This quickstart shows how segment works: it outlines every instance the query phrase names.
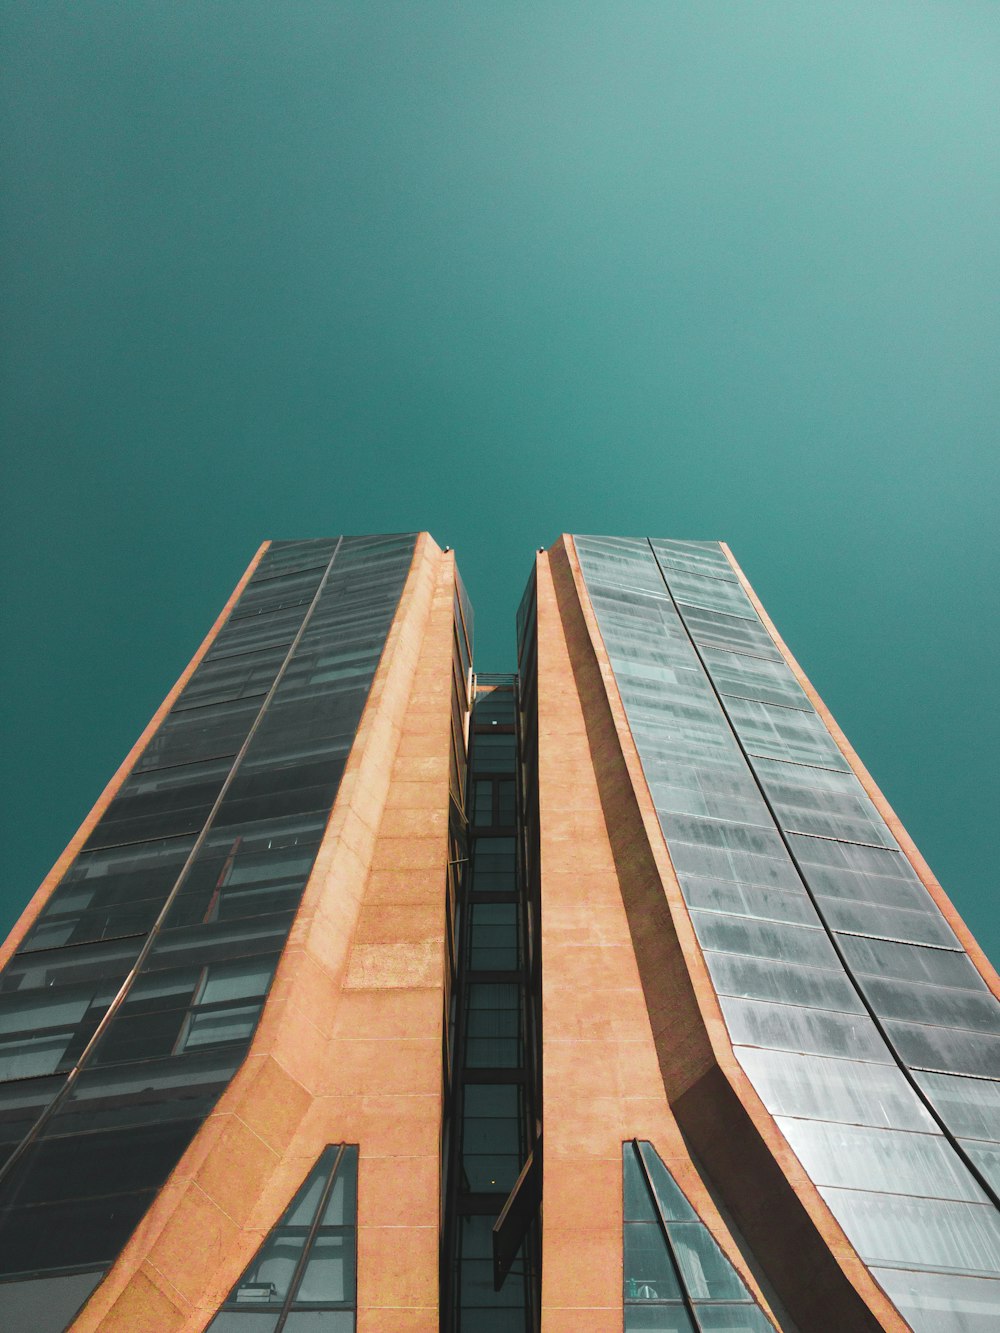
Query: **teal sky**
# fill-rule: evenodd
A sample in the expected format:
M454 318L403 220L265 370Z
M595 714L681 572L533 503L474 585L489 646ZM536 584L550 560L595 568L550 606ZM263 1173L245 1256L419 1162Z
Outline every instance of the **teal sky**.
M0 928L8 927L176 677L262 538L425 528L456 549L477 610L480 670L510 668L514 612L535 550L563 530L727 539L791 645L993 959L1000 961L995 845L1000 709L996 708L1000 286L1000 5L915 0L455 3L132 0L0 0L4 47L0 213L0 414L6 457L3 581L7 601L5 862Z

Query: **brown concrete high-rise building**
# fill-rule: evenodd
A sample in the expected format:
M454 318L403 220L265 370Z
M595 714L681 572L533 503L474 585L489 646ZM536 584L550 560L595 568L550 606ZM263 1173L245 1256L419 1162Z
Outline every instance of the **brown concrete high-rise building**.
M109 1330L124 1333L615 1333L852 1333L856 1330L985 1333L1000 1323L1000 981L789 652L724 544L568 536L538 555L517 617L518 674L474 673L471 610L453 559L424 534L264 544L193 660L19 920L0 955L0 1327L13 1333Z

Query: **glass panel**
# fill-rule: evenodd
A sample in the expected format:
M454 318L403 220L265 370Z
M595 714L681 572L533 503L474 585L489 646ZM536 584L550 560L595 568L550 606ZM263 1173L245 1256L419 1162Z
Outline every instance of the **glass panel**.
M748 1295L746 1288L703 1223L671 1223L669 1232L685 1284L692 1299L733 1300L746 1299Z
M337 1172L336 1178L322 1220L324 1226L354 1226L357 1214L357 1180L359 1151L357 1145L346 1145ZM329 1149L330 1159L327 1169L332 1168L336 1155L336 1149Z
M805 694L784 663L774 662L713 648L704 647L702 654L715 685L724 696L732 695L776 703L810 712L812 706Z
M694 1333L694 1327L683 1304L666 1305L662 1304L626 1304L624 1308L624 1333Z
M515 885L515 839L511 837L480 837L475 840L473 854L473 876L472 887L474 891L488 891L513 892Z
M69 1031L52 1035L12 1039L0 1045L0 1081L10 1081L53 1073L59 1068L73 1034Z
M247 1311L221 1311L207 1328L206 1333L274 1333L279 1316L278 1312L272 1313L253 1312Z
M308 1228L313 1220L334 1159L330 1149L326 1149L303 1186L296 1195L281 1220L282 1225Z
M460 1216L458 1249L459 1265L459 1303L463 1316L462 1327L491 1333L495 1330L514 1333L524 1327L524 1316L514 1313L524 1308L524 1282L518 1282L513 1272L497 1293L493 1287L492 1238L493 1215L466 1215ZM521 1265L515 1260L515 1269Z
M839 935L838 942L849 966L856 974L870 974L879 978L893 977L908 981L918 981L945 986L960 987L982 990L983 981L965 953L848 935Z
M468 1002L466 1040L466 1064L478 1068L515 1068L520 1062L520 989L516 984L496 983L470 983L468 987Z
M951 948L955 942L953 932L937 911L919 910L888 906L878 902L866 903L816 894L817 904L828 926L833 930L885 937L900 941Z
M821 923L809 897L802 888L796 893L755 885L685 874L679 878L685 900L690 908L708 910L720 913L819 927Z
M288 1316L283 1327L283 1333L355 1333L355 1313L351 1311L293 1311Z
M865 1262L916 1268L923 1267L989 1275L1000 1274L1000 1218L991 1206L820 1187L820 1191Z
M642 1169L637 1159L634 1144L626 1141L623 1145L623 1179L624 1221L656 1222L658 1216Z
M774 1333L774 1327L761 1310L754 1304L733 1305L722 1304L718 1305L695 1305L695 1311L701 1333Z
M354 1301L354 1276L355 1268L353 1234L321 1230L317 1235L307 1261L305 1271L295 1298L296 1303L341 1303Z
M936 1132L937 1126L898 1066L863 1063L788 1052L736 1047L734 1052L771 1113L822 1120Z
M478 780L473 783L473 823L478 826L489 826L493 821L493 783L489 780Z
M823 930L788 924L692 910L690 915L702 948L760 958L773 958L801 965L842 972L842 965L827 935Z
M986 1197L945 1137L776 1117L777 1123L816 1184L964 1200L972 1202L987 1202Z
M18 1329L33 1333L63 1333L105 1274L101 1271L64 1276L9 1282L0 1285L0 1306L3 1312L3 1327L10 1333L18 1333Z
M260 1009L260 1004L201 1013L196 1011L190 1016L179 1043L178 1050L187 1050L193 1048L243 1040L252 1034Z
M736 575L718 542L669 539L649 539L660 566L666 571L682 570L695 574L736 582ZM674 576L671 571L665 576L671 580Z
M843 973L802 967L769 959L759 960L734 954L720 954L705 950L704 956L718 993L743 998L764 999L816 1008L849 1012L864 1012L864 1007L853 985Z
M890 1269L872 1269L873 1275L884 1288L917 1333L994 1333L1000 1322L1000 1281L972 1278L936 1273L907 1272Z
M266 1240L254 1262L233 1291L230 1300L239 1305L280 1305L288 1295L289 1287L304 1246L307 1233L303 1229L291 1231L277 1230Z
M504 826L513 825L516 820L516 784L512 781L501 781L497 783L498 795L498 823Z
M733 1041L742 1045L763 1047L893 1064L892 1055L867 1013L855 1015L838 1013L817 1009L803 1009L789 1005L721 997L720 1002Z
M511 734L486 734L476 732L471 757L475 772L513 772L515 768L515 737Z
M234 963L212 965L208 972L198 1003L204 1006L223 1001L263 995L269 985L274 967L274 960L270 958L252 958Z
M663 1234L659 1223L625 1222L624 1227L624 1298L626 1302L665 1299L681 1299L681 1292Z
M660 1209L667 1222L697 1220L697 1215L650 1143L644 1142L639 1144L641 1154L658 1200Z
M865 977L863 981L864 994L880 1017L907 1020L923 1020L942 1027L954 1027L991 1033L1000 1031L1000 1006L984 985L981 993L971 989L948 988L898 980Z
M849 772L849 766L818 714L775 706L765 702L730 697L727 701L727 710L738 734L751 755Z
M1000 1194L1000 1143L992 1144L974 1140L958 1140L960 1145L981 1173L994 1192Z
M1000 1141L1000 1083L939 1073L931 1073L917 1070L913 1072L915 1080L944 1119L951 1131L958 1136Z
M518 966L517 904L513 903L472 903L470 910L469 966L471 971L484 970L515 970Z
M990 1079L1000 1078L1000 1036L992 1036L955 1029L889 1021L884 1026L900 1055L908 1065L963 1074L971 1074Z
M516 1181L521 1165L520 1120L520 1088L512 1084L481 1084L467 1083L463 1092L462 1165L464 1176L462 1186L464 1190L507 1193Z

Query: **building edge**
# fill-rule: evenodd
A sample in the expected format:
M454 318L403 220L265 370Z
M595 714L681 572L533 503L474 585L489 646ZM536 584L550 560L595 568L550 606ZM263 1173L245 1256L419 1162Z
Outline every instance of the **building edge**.
M726 542L719 542L721 548L777 649L803 689L841 753L895 838L904 855L945 918L994 996L1000 1000L1000 977L897 815L814 686L784 641Z
M5 940L0 943L0 971L15 953L102 815L128 777L148 742L157 730L213 643L272 541L267 539L261 544L197 650L145 727L18 918Z

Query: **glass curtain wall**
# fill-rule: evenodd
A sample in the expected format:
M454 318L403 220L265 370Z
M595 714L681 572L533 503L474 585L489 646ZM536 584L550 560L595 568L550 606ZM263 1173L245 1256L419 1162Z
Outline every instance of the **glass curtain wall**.
M17 1301L20 1282L31 1291L36 1333L58 1330L114 1259L245 1056L326 823L413 556L415 539L408 535L272 543L202 662L147 746L0 979L0 1326Z
M455 1333L528 1333L537 1326L537 1241L529 1231L510 1272L498 1289L494 1281L493 1226L535 1143L531 1021L529 1017L525 906L519 840L521 828L518 771L517 685L515 676L478 676L473 703L466 807L468 862L460 879L455 935L458 942L449 1042L452 1128L445 1191L446 1216L442 1292L444 1328Z
M983 1333L1000 1319L1000 1230L995 1175L1000 1128L1000 1009L784 661L718 543L577 537L574 543L671 857L741 1064L854 1245L918 1333Z

